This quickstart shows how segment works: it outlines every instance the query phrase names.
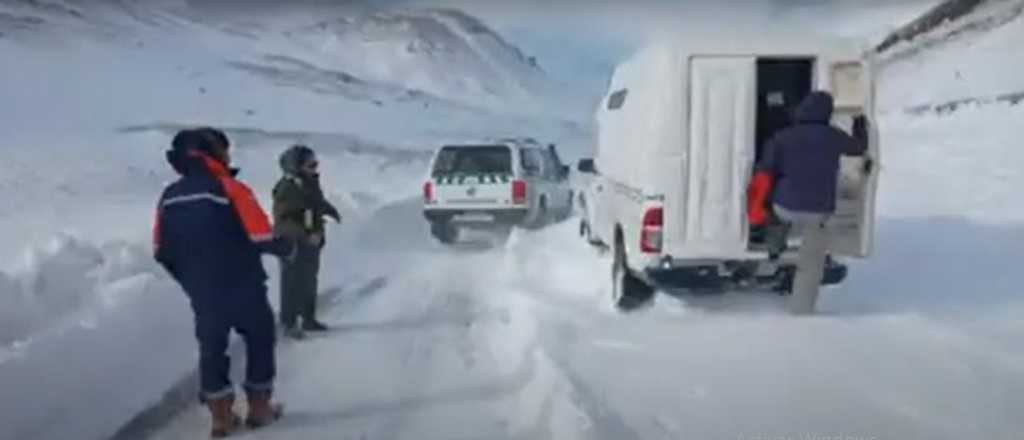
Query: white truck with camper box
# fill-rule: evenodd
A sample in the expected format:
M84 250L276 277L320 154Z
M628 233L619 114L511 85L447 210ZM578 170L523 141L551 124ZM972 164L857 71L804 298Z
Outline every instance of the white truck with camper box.
M867 153L862 157L842 157L836 213L828 223L831 256L864 258L871 254L875 223L875 201L878 182L879 139L874 117L874 75L869 52L845 44L807 37L793 40L749 39L737 42L713 41L675 42L650 46L616 68L608 92L597 111L598 139L594 158L579 161L578 171L594 175L581 198L585 206L580 230L592 243L605 246L613 252L612 282L613 302L622 309L630 309L650 299L657 287L689 289L694 291L773 290L783 293L793 277L800 237L791 237L787 251L773 260L747 221L747 189L762 148L774 133L792 124L792 111L812 89L832 92L837 106L831 123L849 132L854 117L863 114L870 123ZM838 284L846 277L846 267L830 257L823 284Z
M471 229L485 231L505 238L513 227L538 228L551 222L563 220L571 214L573 197L569 182L569 167L562 164L554 145L542 146L534 140L526 138L444 146L437 151L430 165L429 173L423 185L423 214L431 226L431 234L443 244L452 244L460 240L461 232Z

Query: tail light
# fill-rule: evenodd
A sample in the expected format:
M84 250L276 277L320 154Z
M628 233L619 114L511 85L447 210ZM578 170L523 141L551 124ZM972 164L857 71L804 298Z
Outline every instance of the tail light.
M649 208L644 214L642 224L640 243L641 251L650 254L661 253L662 249L663 235L663 208Z
M433 203L433 183L430 181L428 181L423 184L423 199L425 204L429 204Z
M517 205L526 203L527 195L527 185L525 181L519 180L514 180L512 183L512 202Z

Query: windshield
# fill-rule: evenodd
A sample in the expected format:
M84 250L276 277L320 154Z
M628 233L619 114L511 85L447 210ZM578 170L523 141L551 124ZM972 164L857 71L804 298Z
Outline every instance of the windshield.
M506 174L512 172L512 157L510 149L505 146L472 146L468 147L456 146L448 146L441 149L434 164L432 175L437 176L449 174Z

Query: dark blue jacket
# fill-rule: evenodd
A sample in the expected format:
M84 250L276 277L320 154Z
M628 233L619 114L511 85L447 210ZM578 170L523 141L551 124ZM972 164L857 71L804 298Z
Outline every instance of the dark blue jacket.
M831 213L835 211L840 155L861 155L866 151L867 141L866 127L862 124L855 124L855 138L830 125L834 105L832 96L824 92L814 92L807 97L796 110L796 124L777 133L766 145L763 158L758 168L770 174L774 183L772 202L792 211L822 213Z
M183 176L164 190L159 202L153 236L155 257L178 282L194 301L217 301L220 296L253 290L261 295L267 277L261 261L261 253L284 255L290 254L292 244L272 235L270 223L249 188L233 178L232 172L219 162L201 153L192 152L182 168Z

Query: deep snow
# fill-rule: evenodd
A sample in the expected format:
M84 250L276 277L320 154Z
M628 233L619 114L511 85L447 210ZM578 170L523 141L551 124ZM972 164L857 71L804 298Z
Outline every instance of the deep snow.
M276 175L276 153L293 141L308 141L320 150L328 194L344 209L345 223L331 228L322 282L333 332L307 342L281 344L279 396L288 403L288 417L278 426L240 438L560 438L793 438L840 435L855 438L1017 438L1024 401L1021 302L1013 265L1024 256L1022 210L1015 207L1014 187L1023 181L1014 127L1024 107L1005 104L967 106L949 114L905 112L905 106L1016 87L1011 71L1021 20L895 61L882 73L884 170L878 252L872 260L854 263L850 281L824 295L821 316L799 320L784 314L779 298L768 296L662 297L650 308L626 317L611 311L606 284L610 262L577 239L573 222L517 236L501 248L444 249L430 241L415 198L429 148L447 140L530 131L569 144L569 156L585 154L589 134L576 113L561 119L505 114L443 82L433 92L412 95L401 70L372 75L376 63L391 63L391 55L343 64L276 31L308 28L309 17L281 17L252 35L253 23L225 25L182 12L181 2L167 0L157 12L132 2L110 2L91 10L74 1L53 2L83 8L90 20L48 17L46 31L4 28L0 53L21 61L0 72L2 238L0 290L0 438L106 438L194 368L194 345L186 300L149 259L147 240L153 199L170 176L160 156L174 126L203 122L231 127L244 177L265 200ZM207 422L202 409L193 405L179 416L150 426L156 439L202 438ZM0 11L24 12L33 2L0 2ZM969 55L972 75L951 75ZM95 37L69 40L83 31Z

